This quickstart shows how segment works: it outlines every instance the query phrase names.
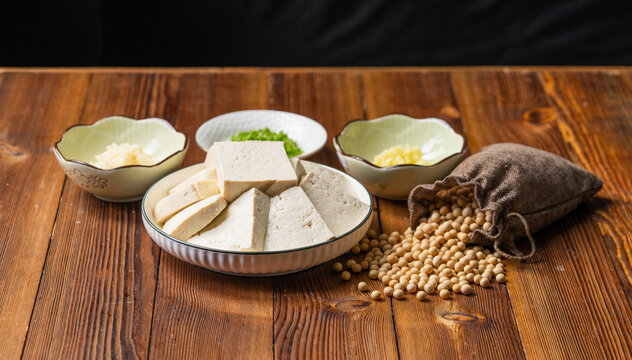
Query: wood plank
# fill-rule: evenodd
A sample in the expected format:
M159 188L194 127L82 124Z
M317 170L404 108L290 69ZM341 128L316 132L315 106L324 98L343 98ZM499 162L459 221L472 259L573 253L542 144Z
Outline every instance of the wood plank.
M399 349L402 359L414 359L423 354L432 358L468 358L472 357L525 358L505 287L495 283L488 289L477 288L475 296L456 296L447 301L431 295L429 301L420 302L410 295L403 300L391 300L399 342ZM402 113L418 118L437 116L446 120L460 133L464 133L459 111L451 89L449 75L445 73L408 74L404 73L367 73L363 74L364 91L368 118L375 118L388 113ZM386 232L398 231L402 234L409 225L409 217L406 202L378 199L382 229Z
M392 323L390 305L385 301L370 301L366 294L360 293L355 286L359 280L367 280L366 274L344 283L331 269L332 261L310 270L274 279L274 346L276 358L397 358L396 341ZM342 128L346 122L363 117L358 76L352 74L334 73L300 74L273 73L270 77L270 108L294 112L310 117L320 122L327 130L329 136L325 149L309 159L340 168L331 140Z
M139 202L118 204L100 201L71 182L66 181L37 300L24 353L24 358L147 358L159 253L142 226ZM172 118L173 104L177 95L177 76L128 75L92 75L83 113L79 122L91 123L103 117L116 114L137 118L155 117Z
M160 265L159 281L154 312L150 358L200 359L207 358L267 358L272 356L272 318L273 314L272 283L269 278L251 278L221 275L181 261L162 251ZM192 141L185 161L187 165L204 161L205 153L194 143L195 130L206 120L222 113L251 108L267 108L266 80L264 74L224 73L204 75L182 75L176 125L179 130L187 133Z
M632 125L632 80L623 73L612 72L597 74L546 72L539 77L552 102L561 114L559 122L563 137L574 160L595 173L604 181L604 187L598 199L593 199L582 210L582 215L591 216L599 231L592 237L607 245L608 254L601 247L591 243L580 251L594 253L598 256L610 256L622 284L609 282L608 279L590 277L580 271L581 280L595 293L607 292L627 297L628 303L632 300L632 228L629 223L632 218L632 184L621 170L632 169L632 157L627 149L631 149ZM609 353L622 358L632 357L630 348L632 344L631 327L628 316L604 317L608 321L594 325L605 328L602 340ZM616 314L626 313L619 302L598 301L590 304L594 311ZM618 337L613 341L612 336Z
M486 72L495 71L502 72L545 71L549 70L562 71L600 73L622 71L628 71L632 68L628 66L550 66L515 66L481 65L479 66L411 66L349 67L95 67L91 68L73 67L64 68L60 67L0 67L0 72L41 73L68 73L115 74L138 73L153 74L203 74L228 72L233 73L237 72L282 73L325 73L340 72L344 73L361 71L382 72L409 72L413 73L426 72L463 72L482 71Z
M3 334L0 338L0 358L17 358L21 356L42 272L64 180L64 174L59 167L50 149L68 126L77 121L82 107L89 77L82 74L67 75L49 74L2 74L0 88L0 187L0 262L0 328Z
M507 286L526 355L537 358L609 358L623 355L629 333L622 332L621 327L610 327L611 323L630 323L630 306L616 289L620 285L603 243L599 237L594 224L587 215L587 207L583 208L535 235L538 251L531 261L523 263L509 262ZM535 73L491 73L478 72L453 74L453 83L466 128L472 140L470 144L473 152L488 144L499 142L517 142L545 149L567 158L572 157L562 136L563 128L559 112L550 102ZM613 314L596 309L602 306L611 307L621 311ZM600 289L598 284L608 284ZM610 288L612 292L600 290Z

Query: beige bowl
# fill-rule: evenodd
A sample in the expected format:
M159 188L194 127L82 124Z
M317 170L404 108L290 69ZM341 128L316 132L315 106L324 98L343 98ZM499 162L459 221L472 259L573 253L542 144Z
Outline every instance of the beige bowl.
M454 131L448 123L443 120L435 118L417 119L404 115L385 115L373 120L360 120L349 122L334 139L334 145L339 160L346 171L365 185L371 193L381 197L397 200L405 200L413 188L420 184L428 184L444 178L463 160L467 147L465 139ZM395 145L418 145L424 154L423 158L430 165L421 165L411 164L380 167L370 162L378 153Z
M77 125L69 128L54 146L53 151L60 165L68 177L79 186L102 200L113 202L126 202L139 200L150 186L161 178L179 168L185 156L188 146L187 136L176 131L173 126L163 119L153 118L138 120L117 116L113 116L98 121L90 125ZM131 165L105 170L96 167L88 163L94 160L94 156L105 151L106 146L113 143L127 143L141 145L143 151L159 161L153 165Z

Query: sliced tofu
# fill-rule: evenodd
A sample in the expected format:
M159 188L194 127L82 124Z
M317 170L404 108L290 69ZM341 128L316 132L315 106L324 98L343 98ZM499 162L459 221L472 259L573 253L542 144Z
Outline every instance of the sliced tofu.
M269 210L270 198L259 190L253 188L241 195L197 235L190 238L187 242L211 248L239 251L263 251L264 247L264 241L267 227Z
M154 210L154 216L157 223L161 224L180 211L188 206L202 200L196 188L193 184L189 184L188 186L182 187L177 191L170 194L160 200L157 204Z
M369 205L358 199L355 191L351 186L346 178L341 174L321 166L311 166L306 162L302 162L305 168L310 170L307 174L303 176L300 185L318 212L324 220L329 228L336 236L340 236L351 230L361 222L369 211Z
M297 178L292 165L287 156L282 142L256 141L245 141L243 142L215 142L207 154L206 161L207 167L215 167L217 172L217 180L219 192L224 195L226 201L231 202L244 192L254 187L270 196L274 196L291 187L297 185Z
M299 183L306 174L317 168L322 168L322 165L314 162L303 160L296 158L291 158L291 162L295 170Z
M206 179L202 180L199 180L193 183L193 185L201 199L203 199L214 195L218 195L219 191L216 179Z
M264 250L269 251L290 249L317 244L332 239L334 235L311 202L301 187L296 186L286 190L280 194L271 198L266 235L265 239Z
M297 157L293 158L291 158L290 161L294 169L297 176L299 183L302 177L302 176L306 174L306 172L303 166L303 161L301 160Z
M214 218L222 212L227 204L226 200L220 195L215 195L195 203L187 207L170 218L163 227L163 231L172 236L180 240L184 241L188 240L191 236L198 232L211 222Z
M202 192L209 193L214 189L215 193L210 194L209 196L218 194L216 182L217 180L215 168L206 168L196 173L183 182L175 186L168 191L168 195L178 191L191 185L196 185L199 183L203 184L201 186Z
M218 190L216 180L214 177L214 170L205 169L195 174L180 184L169 190L168 195L158 202L154 210L154 216L157 223L161 224L186 207L196 202L218 194Z

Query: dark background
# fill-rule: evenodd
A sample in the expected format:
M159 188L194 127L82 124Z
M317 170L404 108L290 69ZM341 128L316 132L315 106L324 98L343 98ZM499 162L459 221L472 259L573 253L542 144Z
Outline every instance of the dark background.
M603 1L591 0L557 1L480 0L464 1L346 1L342 0L214 1L186 0L180 1L53 0L16 2L0 11L0 66L342 66L403 65L632 65L632 1Z

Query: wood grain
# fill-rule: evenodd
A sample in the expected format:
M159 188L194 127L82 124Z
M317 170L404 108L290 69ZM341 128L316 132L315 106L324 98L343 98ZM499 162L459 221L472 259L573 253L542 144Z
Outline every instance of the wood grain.
M275 358L336 358L396 358L397 352L390 308L387 301L373 302L364 294L357 291L356 285L361 279L367 281L366 276L354 278L345 283L332 271L330 262L310 270L296 274L274 279L274 308ZM325 126L329 136L326 148L311 159L332 166L340 168L330 139L349 121L363 117L359 87L359 78L352 74L331 73L307 74L295 74L273 73L269 80L271 84L270 103L272 108L294 112L313 118Z
M50 148L68 126L77 121L83 104L83 99L88 83L88 76L81 74L62 76L54 74L3 74L0 79L0 187L0 271L0 328L3 334L0 338L0 357L9 359L21 356L49 244L65 175L58 166Z
M591 216L599 230L590 238L599 239L598 243L605 243L609 254L600 246L592 243L579 251L595 253L598 257L610 255L622 284L608 282L597 272L579 272L583 282L590 285L589 289L597 293L605 292L622 298L625 293L629 304L632 299L631 283L632 279L632 228L629 222L614 220L629 218L632 214L632 184L629 176L625 176L619 169L632 169L632 158L626 148L631 149L632 124L629 120L632 116L632 84L623 74L614 72L588 76L576 73L544 72L539 77L548 95L561 114L560 127L565 141L571 150L571 157L583 166L597 174L605 183L599 199L593 199L585 206L580 209L582 215ZM595 325L608 329L601 339L608 352L616 357L627 358L632 356L629 345L632 341L629 316L605 316L605 320L611 321ZM627 314L626 307L619 302L600 301L590 303L590 307L606 314ZM598 131L588 130L598 123Z
M418 358L420 353L433 358L525 358L505 286L494 285L487 289L477 288L475 296L456 296L447 301L431 295L429 301L421 302L409 295L403 300L391 300L393 308L399 343L400 358L409 359ZM408 74L402 73L385 74L381 73L363 73L363 81L368 119L391 113L402 113L418 118L437 116L446 120L460 133L464 134L459 111L451 89L449 75L445 73ZM382 230L388 233L395 231L403 233L409 225L409 215L405 201L392 201L378 198Z
M24 352L24 358L147 358L158 261L158 250L142 227L139 203L117 204L100 201L71 182L66 181L37 299ZM177 77L157 75L92 75L80 123L91 123L103 117L116 114L137 118L155 117L173 118L173 103L177 95Z
M251 278L221 275L181 261L164 252L161 254L159 281L154 312L150 358L200 359L205 358L271 358L273 350L272 319L273 314L272 293L272 281L268 278ZM194 141L195 130L206 120L222 113L251 108L265 108L267 104L266 78L260 74L226 73L220 76L216 74L200 75L183 75L180 84L180 93L175 127L187 134L192 141L185 161L187 165L204 161L205 153L197 147Z
M525 263L510 262L507 266L509 294L527 357L539 358L596 358L627 357L628 334L618 324L630 324L630 308L625 298L615 290L620 284L606 250L586 212L580 209L556 224L545 229L535 235L538 250L533 260ZM453 73L453 83L466 128L470 136L473 153L488 144L504 141L521 143L541 148L569 158L569 152L561 132L559 111L550 102L534 73ZM617 309L617 313L596 310L602 307Z
M632 169L632 69L623 67L589 68L478 67L474 68L329 68L71 69L0 69L0 217L0 358L413 358L632 358L632 184L628 169ZM582 165L604 180L604 190L566 217L535 235L538 247L535 259L524 263L508 262L508 284L478 290L475 296L419 302L415 299L374 301L356 290L357 281L367 281L372 289L383 289L363 273L344 283L330 270L331 262L297 274L274 278L245 278L220 275L183 262L158 250L142 227L139 203L113 204L97 200L65 178L49 148L74 123L90 123L109 115L165 118L190 137L185 166L201 162L206 154L194 142L195 131L207 119L229 111L266 108L293 111L323 123L329 135L325 149L309 159L340 168L331 140L349 120L395 113L443 118L467 137L472 153L491 143L513 141L545 149ZM409 224L405 203L376 198L373 229L402 232Z

